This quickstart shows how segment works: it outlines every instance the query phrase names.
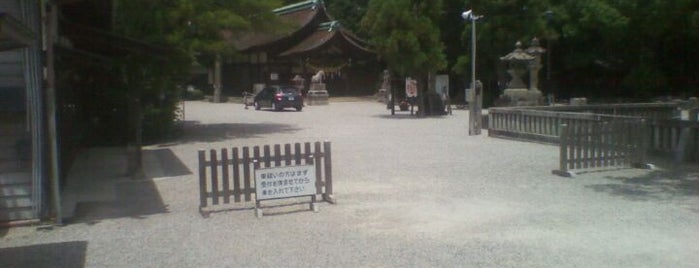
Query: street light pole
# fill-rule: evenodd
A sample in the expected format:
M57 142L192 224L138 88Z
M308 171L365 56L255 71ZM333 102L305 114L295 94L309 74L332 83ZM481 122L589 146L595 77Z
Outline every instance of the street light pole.
M471 36L472 43L471 56L471 90L475 90L475 83L476 77L475 79L476 69L476 45L477 47L476 40L476 20L471 18L472 31ZM471 91L474 92L476 91Z
M476 88L476 82L476 21L484 16L474 15L471 9L462 13L462 19L471 21L472 27L471 38L472 42L471 57L471 82L470 93L473 97L469 104L470 109L469 120L469 135L480 135L481 129L481 112L482 92Z

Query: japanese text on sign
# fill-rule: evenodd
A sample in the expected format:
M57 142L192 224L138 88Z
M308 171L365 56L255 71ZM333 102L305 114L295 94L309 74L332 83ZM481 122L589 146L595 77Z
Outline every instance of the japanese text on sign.
M255 170L256 195L258 200L282 198L299 196L316 195L316 188L315 184L316 178L314 166L308 165L302 165L300 166L290 166L267 168Z

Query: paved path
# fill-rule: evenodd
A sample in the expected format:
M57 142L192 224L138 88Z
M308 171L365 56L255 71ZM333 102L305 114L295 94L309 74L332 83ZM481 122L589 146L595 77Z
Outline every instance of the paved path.
M557 147L523 142L468 135L466 111L455 110L454 115L434 118L415 118L403 113L393 116L378 102L337 102L327 106L308 106L301 112L280 112L245 110L241 104L186 102L186 127L181 139L147 147L144 156L147 180L133 181L123 177L123 169L100 162L100 154L119 159L119 150L95 148L85 158L102 167L92 175L102 194L85 197L71 196L76 203L75 216L69 225L48 230L25 227L0 231L0 264L60 264L64 266L109 267L697 267L699 256L699 172L689 167L676 167L671 170L622 170L584 174L572 179L550 175L557 164ZM336 205L321 204L319 213L300 211L255 218L253 210L224 211L203 219L198 212L198 195L196 151L202 149L324 140L332 141ZM81 174L78 179L89 179L90 174Z

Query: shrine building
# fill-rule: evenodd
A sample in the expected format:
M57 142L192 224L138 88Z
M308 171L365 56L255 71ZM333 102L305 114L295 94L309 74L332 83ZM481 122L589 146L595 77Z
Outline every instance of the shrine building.
M253 33L237 37L230 37L232 43L244 56L241 60L225 62L222 69L222 86L224 94L231 96L238 96L244 91L250 91L263 85L292 85L291 79L298 75L305 79L305 90L309 89L310 77L322 70L324 74L323 79L330 96L359 95L366 95L375 93L380 73L376 54L368 48L368 44L346 29L329 15L322 0L310 0L275 9L274 12L289 29L280 33Z

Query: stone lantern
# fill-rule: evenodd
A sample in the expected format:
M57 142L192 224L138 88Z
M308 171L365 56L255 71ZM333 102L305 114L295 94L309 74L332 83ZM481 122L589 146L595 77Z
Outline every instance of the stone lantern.
M510 74L511 78L507 85L507 89L526 89L527 87L524 83L522 79L522 75L526 73L530 61L534 60L534 57L528 54L521 48L522 46L521 42L518 41L515 45L516 46L515 50L508 54L500 58L500 60L505 62L508 68L507 73Z
M542 95L537 87L538 81L538 72L541 68L540 56L545 50L538 46L538 39L533 39L531 47L526 50L522 49L522 43L518 41L515 45L516 48L510 53L500 58L500 60L506 63L508 69L507 72L511 77L504 92L500 97L501 101L508 106L528 106L540 104ZM523 81L521 77L529 71L529 88Z
M542 67L541 59L541 55L545 53L547 49L540 47L538 38L534 37L532 40L530 46L526 49L526 53L534 57L534 58L529 64L529 72L530 76L529 83L530 84L529 89L534 91L538 91L538 78L539 72Z

